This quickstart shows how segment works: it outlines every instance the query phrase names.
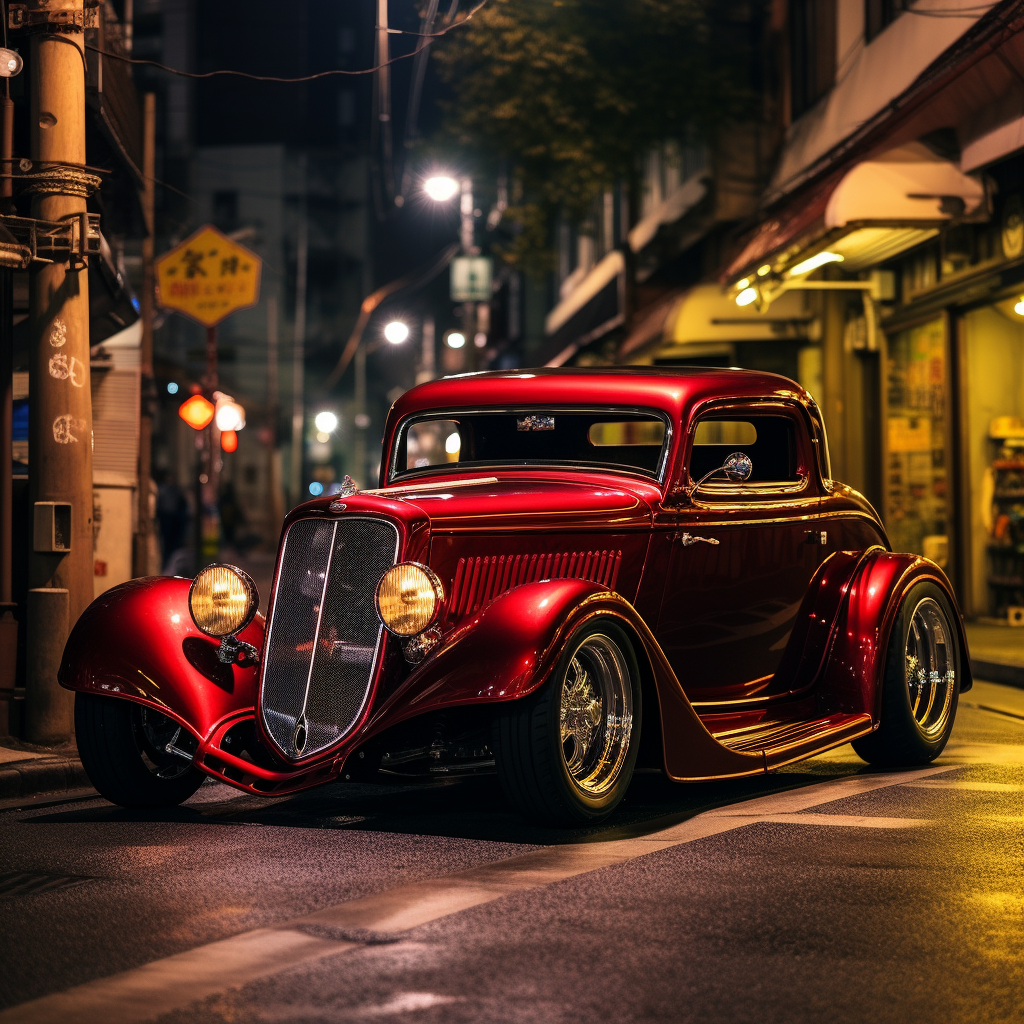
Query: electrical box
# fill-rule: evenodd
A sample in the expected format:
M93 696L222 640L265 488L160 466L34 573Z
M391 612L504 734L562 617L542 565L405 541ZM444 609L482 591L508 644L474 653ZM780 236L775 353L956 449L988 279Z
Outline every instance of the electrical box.
M64 553L71 551L71 504L63 502L44 502L34 502L33 517L33 548L35 552Z

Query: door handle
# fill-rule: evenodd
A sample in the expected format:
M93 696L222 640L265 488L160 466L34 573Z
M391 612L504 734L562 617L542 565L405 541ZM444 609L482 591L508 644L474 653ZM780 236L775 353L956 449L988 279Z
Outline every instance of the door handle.
M678 538L684 547L689 547L699 543L706 543L717 547L720 543L719 539L692 535L684 531Z

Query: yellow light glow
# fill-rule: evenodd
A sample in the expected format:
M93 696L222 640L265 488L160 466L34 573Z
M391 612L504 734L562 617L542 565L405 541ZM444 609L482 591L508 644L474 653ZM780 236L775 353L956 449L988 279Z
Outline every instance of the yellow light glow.
M771 269L771 265L765 264L757 269L757 274L759 277L763 277L770 273Z
M756 301L758 294L757 290L751 287L747 287L736 296L736 303L740 306L746 306Z
M194 579L189 596L189 609L196 626L202 631L214 637L223 637L238 632L251 620L258 604L258 596L251 580L234 567L223 565L214 565L203 569Z
M421 632L431 625L444 598L444 592L440 580L427 568L414 563L401 563L388 570L377 589L376 600L378 613L385 627L390 631L400 636L413 636Z
M461 440L460 436L457 432L453 432L446 438L445 447L446 454L458 454L461 449Z
M740 281L736 283L735 287L740 291L744 290L748 288L750 284L750 278L745 278Z
M844 260L843 256L839 254L827 251L823 251L808 258L795 266L790 270L790 274L794 276L803 275L829 263L840 262Z
M1024 296L1022 296L1019 301L1015 304L1014 309L1015 313L1016 313L1024 318Z

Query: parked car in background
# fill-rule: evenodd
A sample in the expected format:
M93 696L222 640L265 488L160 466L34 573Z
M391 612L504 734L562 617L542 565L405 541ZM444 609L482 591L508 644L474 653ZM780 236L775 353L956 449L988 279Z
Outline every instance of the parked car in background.
M76 625L65 650L60 682L76 692L76 727L83 763L100 793L123 806L173 805L193 794L206 774L253 793L273 796L338 779L496 771L508 799L526 815L557 825L601 820L621 801L637 765L657 767L678 782L756 775L852 741L858 754L875 765L920 765L939 755L951 732L959 693L972 685L961 618L943 570L922 557L891 552L881 522L863 496L832 480L824 424L812 398L794 382L771 374L725 369L546 370L474 374L420 385L395 403L386 425L379 488L317 499L292 510L285 522L266 620L253 581L232 565L208 566L192 580L148 577L102 594Z

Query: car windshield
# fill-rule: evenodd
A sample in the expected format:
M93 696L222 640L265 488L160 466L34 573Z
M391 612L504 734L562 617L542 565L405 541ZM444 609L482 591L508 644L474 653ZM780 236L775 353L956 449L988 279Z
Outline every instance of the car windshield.
M435 473L440 469L462 470L497 466L529 466L579 469L608 468L659 478L664 468L670 424L664 413L605 410L522 409L434 413L411 418L402 425L390 475L392 481L423 473Z

